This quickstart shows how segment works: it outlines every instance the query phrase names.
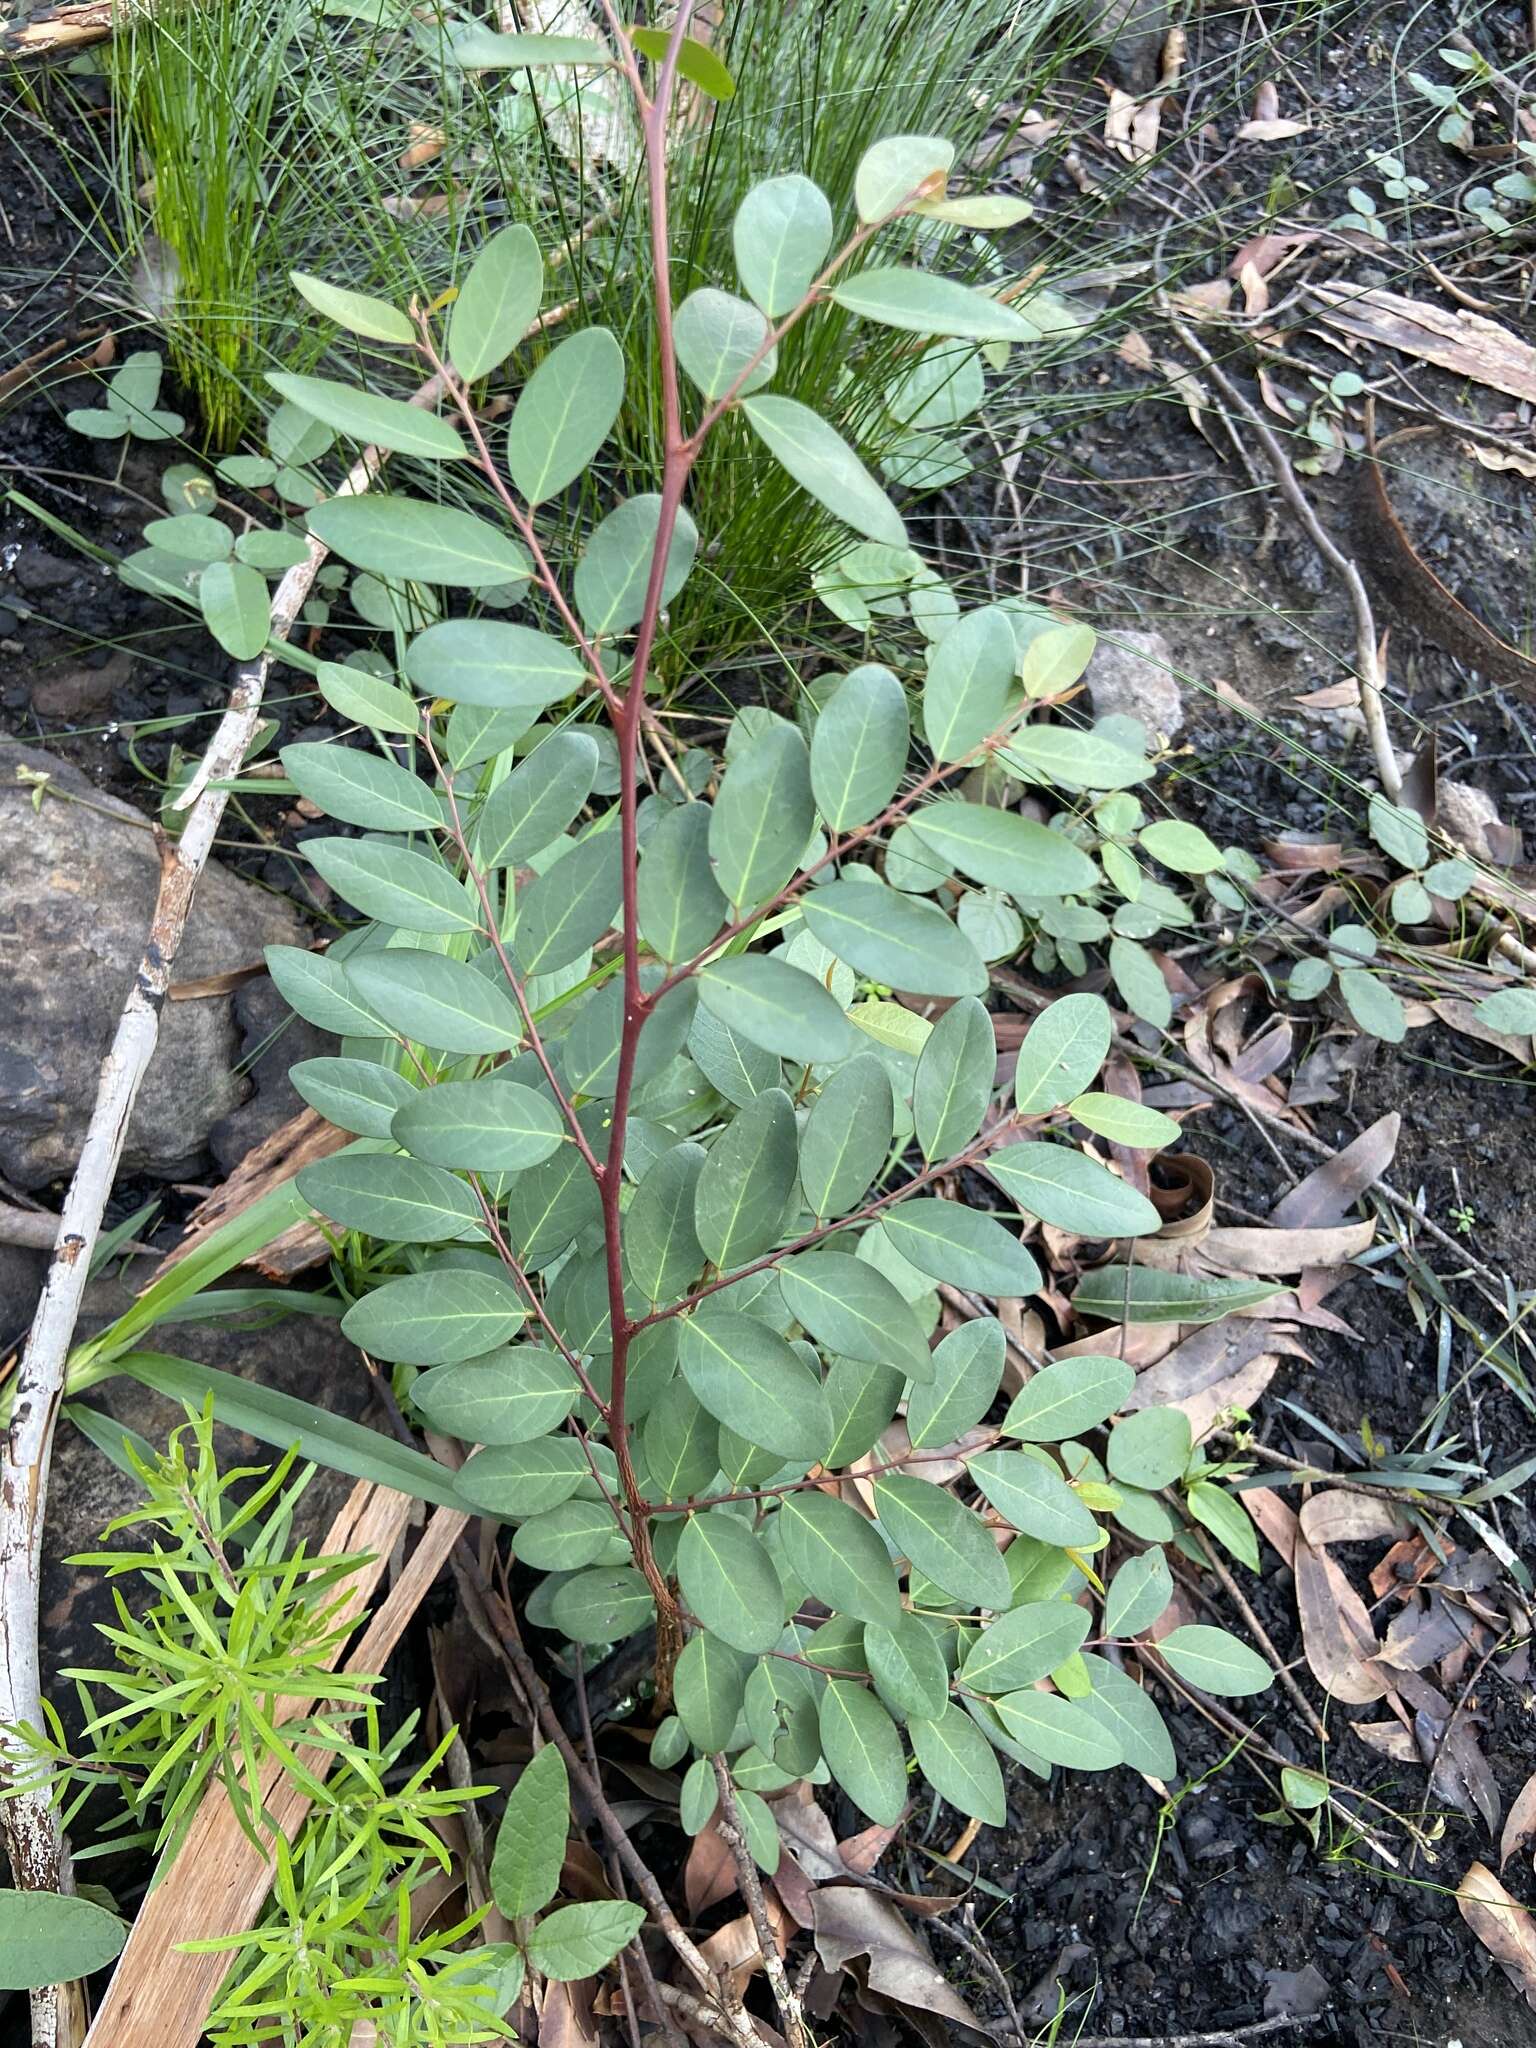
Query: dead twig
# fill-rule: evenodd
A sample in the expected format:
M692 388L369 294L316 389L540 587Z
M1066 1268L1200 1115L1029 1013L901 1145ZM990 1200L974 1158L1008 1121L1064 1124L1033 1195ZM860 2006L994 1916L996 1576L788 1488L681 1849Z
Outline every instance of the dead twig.
M1264 2019L1233 2028L1220 2028L1205 2032L1169 2034L1155 2036L1073 2037L1073 2048L1231 2048L1287 2030L1302 2027L1308 2023L1300 2016L1274 2015Z
M768 1912L760 1878L748 1841L726 1756L717 1752L711 1759L721 1805L715 1823L735 1862L738 1879L759 1943L762 1960L790 2048L807 2048L808 2039L798 1998L790 1984Z
M1388 799L1396 804L1402 795L1402 779L1387 723L1384 696L1384 677L1373 611L1360 570L1329 535L1299 483L1286 452L1270 426L1164 298L1164 314L1182 346L1197 360L1226 403L1242 416L1255 433L1281 493L1316 548L1345 586L1355 620L1355 666L1360 690L1361 706L1378 778Z

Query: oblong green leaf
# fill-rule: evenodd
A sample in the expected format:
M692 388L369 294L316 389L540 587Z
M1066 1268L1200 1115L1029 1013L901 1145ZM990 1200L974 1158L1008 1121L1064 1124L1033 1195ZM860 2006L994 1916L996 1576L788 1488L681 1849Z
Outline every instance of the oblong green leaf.
M1226 1697L1250 1696L1268 1689L1274 1680L1274 1671L1258 1653L1225 1630L1199 1624L1187 1624L1176 1628L1157 1642L1156 1649L1176 1674L1210 1693Z
M499 1909L510 1920L540 1912L558 1893L570 1822L570 1799L567 1772L558 1748L548 1743L524 1767L510 1793L498 1831L489 1872L492 1893Z
M685 1379L703 1408L753 1442L786 1458L817 1458L826 1449L831 1433L831 1419L822 1385L787 1342L764 1324L743 1313L709 1306L684 1321L678 1338L678 1362Z
M545 275L538 245L531 229L520 222L492 234L478 250L450 311L447 335L449 356L461 379L472 384L500 364L523 338L538 313Z
M507 621L482 618L447 620L428 627L410 642L405 657L406 673L421 690L455 702L492 709L517 708L536 710L581 690L587 679L585 664L576 652L549 634Z
M1173 1484L1183 1475L1192 1453L1192 1428L1186 1415L1177 1408L1148 1407L1128 1415L1110 1431L1105 1459L1111 1475L1128 1485L1151 1491Z
M988 1170L1012 1201L1026 1212L1059 1229L1094 1239L1151 1234L1161 1228L1161 1217L1152 1202L1096 1162L1063 1146L1044 1141L1026 1141L1006 1147L989 1157Z
M1004 1433L1028 1442L1050 1443L1080 1436L1118 1411L1133 1387L1135 1375L1123 1360L1107 1356L1086 1354L1054 1361L1032 1376L1012 1402L1002 1424Z
M343 1229L360 1231L388 1242L435 1243L484 1231L480 1208L469 1188L448 1171L397 1155L342 1153L306 1166L296 1177L300 1195Z
M396 345L411 345L418 339L410 318L402 311L385 301L335 285L318 277L299 271L293 271L288 274L294 287L313 308L348 331L366 338Z
M727 767L719 797L709 815L709 849L718 885L729 902L742 912L774 896L794 876L815 823L807 744L795 728L777 721L746 746Z
M996 1827L1007 1824L1007 1803L1002 1774L992 1747L961 1708L950 1704L936 1720L912 1719L907 1726L918 1765L932 1787L957 1811Z
M1100 1722L1108 1737L1119 1745L1125 1763L1146 1774L1164 1781L1173 1778L1178 1762L1170 1735L1156 1706L1131 1676L1097 1655L1085 1654L1081 1660L1090 1677L1092 1689L1075 1703Z
M120 1952L129 1932L128 1924L103 1906L84 1898L45 1891L28 1891L0 1888L0 1987L21 1990L73 1982L107 1966Z
M528 1942L528 1963L545 1977L557 1981L575 1982L595 1977L635 1938L646 1917L644 1907L621 1901L601 1900L559 1907L539 1920ZM568 1585L556 1598L556 1609L570 1589Z
M691 1515L684 1526L675 1561L683 1598L704 1627L732 1647L752 1654L772 1649L778 1641L783 1621L783 1591L769 1553L743 1520L721 1509Z
M437 1428L468 1444L511 1445L532 1442L558 1428L574 1407L581 1389L567 1361L533 1345L521 1345L452 1365L437 1366L419 1375L411 1384L411 1402Z
M889 1074L877 1054L863 1053L849 1061L830 1076L812 1104L801 1130L799 1142L800 1182L806 1204L818 1219L840 1216L857 1205L888 1157L894 1129L894 1101Z
M900 989L919 994L957 996L976 995L990 985L987 967L970 939L935 906L870 879L825 882L808 893L801 905L807 927L822 945L860 972Z
M775 956L744 954L722 958L701 968L697 976L702 1004L734 1032L754 1044L801 1064L834 1064L848 1057L856 1043L855 1031L842 1008L818 979Z
M424 1365L453 1363L486 1353L508 1341L529 1312L509 1283L494 1273L449 1269L409 1274L388 1281L356 1301L342 1320L342 1332L361 1349L387 1362Z
M929 652L927 674L922 693L923 729L930 748L940 762L964 759L1004 722L1009 691L1013 682L1017 643L1008 615L1000 606L986 606L965 613Z
M1276 1282L1170 1272L1155 1268L1114 1264L1092 1270L1080 1283L1073 1301L1080 1315L1120 1323L1210 1323L1232 1312L1258 1305L1282 1290Z
M712 1263L725 1272L757 1255L776 1241L795 1182L797 1155L795 1117L788 1096L775 1087L753 1098L715 1142L699 1178L694 1219L699 1239Z
M334 1035L373 1038L386 1035L389 1029L380 1016L366 1005L352 983L349 973L340 963L295 947L269 946L263 952L268 971L287 1004L305 1020Z
M622 892L621 837L617 829L597 829L578 841L518 895L513 957L524 979L561 968L585 953L611 927L618 912Z
M1049 1003L1031 1023L1020 1048L1015 1076L1015 1102L1021 1115L1042 1115L1065 1104L1084 1091L1097 1076L1110 1049L1114 1026L1108 1005L1097 994L1068 994Z
M873 540L896 546L906 546L906 529L899 513L851 447L833 427L800 401L774 394L762 394L742 399L740 408L769 451L810 496L855 531Z
M455 429L438 415L411 404L333 380L285 372L267 372L267 381L284 399L337 432L357 441L428 460L464 459L469 452Z
M906 1804L906 1769L900 1737L892 1718L867 1689L852 1681L832 1679L823 1688L819 1713L819 1729L823 1754L835 1780L860 1810L880 1826L895 1826Z
M1069 1769L1108 1770L1124 1760L1124 1752L1118 1736L1081 1702L1064 1699L1055 1694L1028 1689L1000 1697L995 1703L997 1713L1006 1731L1040 1759Z
M721 398L745 374L740 390L753 391L772 380L776 367L776 350L770 348L753 364L769 335L768 322L755 306L713 287L704 287L689 294L674 314L675 341L679 364L707 400Z
M1151 1549L1128 1559L1115 1573L1109 1584L1104 1603L1103 1626L1105 1635L1112 1637L1131 1637L1146 1629L1164 1613L1173 1597L1174 1587L1168 1563L1161 1550Z
M941 1488L901 1473L884 1473L874 1480L876 1512L895 1545L916 1569L968 1609L979 1607L1001 1611L1010 1604L1012 1588L1005 1563L983 1521Z
M1030 342L1040 340L1040 329L1023 314L996 299L953 281L915 267L873 266L837 281L827 295L846 310L886 326L927 335L995 342Z
M972 995L952 1004L939 1019L920 1054L914 1078L913 1111L916 1135L926 1161L948 1159L968 1144L979 1132L992 1091L998 1058L992 1021L983 1004Z
M330 499L307 514L309 530L346 560L383 578L472 589L527 582L532 567L520 546L498 528L462 509L409 498L371 495Z
M572 1435L546 1436L478 1451L460 1468L455 1480L460 1502L509 1519L519 1519L546 1512L572 1497L590 1476L591 1469L583 1445Z
M905 694L897 677L881 664L867 663L850 671L835 688L817 719L811 738L810 773L816 805L831 832L840 833L869 823L889 805L905 772L910 743L910 725Z
M270 629L270 601L266 581L257 571L239 562L217 561L206 565L198 579L198 599L208 630L223 649L236 660L253 660L265 647Z
M738 275L745 290L766 315L775 319L791 310L806 293L826 258L833 236L833 216L825 195L808 177L787 173L752 185L738 208L733 223L733 247Z
M659 538L662 501L656 494L644 494L622 501L595 527L578 562L574 579L575 607L593 635L604 636L621 632L638 622L645 608L653 558ZM697 530L687 511L679 508L670 538L660 588L660 603L669 604L688 579L697 549Z
M598 771L599 749L591 733L578 730L557 731L542 742L489 794L476 823L477 860L486 868L511 867L546 848L571 824L589 797Z
M673 1301L701 1273L705 1255L694 1227L694 1214L698 1179L707 1156L703 1147L692 1142L671 1146L656 1159L641 1178L624 1219L623 1252L630 1281L652 1306Z
M674 1671L674 1701L681 1723L694 1744L703 1752L716 1752L727 1748L742 1708L749 1674L762 1668L718 1637L702 1629L690 1636L679 1657Z
M347 962L347 976L363 1000L391 1029L414 1041L444 1051L463 1054L508 1051L520 1043L522 1022L509 994L465 963L437 954L410 948L390 947L356 955Z
M442 805L433 788L397 763L369 752L332 743L301 742L280 749L281 765L300 793L327 814L342 822L377 831L441 830L443 823Z
M305 852L325 884L365 916L408 933L471 933L483 929L480 903L434 854L424 854L399 842L322 836L305 842Z
M996 1396L1006 1359L1006 1341L1002 1323L991 1317L966 1321L950 1332L932 1352L932 1382L915 1386L908 1397L907 1432L914 1449L929 1449L953 1443L986 1414Z
M466 1081L441 1082L413 1092L392 1121L391 1136L414 1157L438 1166L480 1172L517 1172L538 1164L558 1149L566 1134L566 1124L552 1101L529 1086L495 1073Z
M532 508L561 491L584 472L611 432L623 400L624 358L617 340L607 329L590 326L560 341L538 365L518 396L507 431L506 460L511 481Z
M786 1560L808 1591L838 1613L866 1623L893 1627L902 1610L899 1586L887 1549L873 1525L847 1502L813 1488L782 1496L777 1521Z
M1064 1479L1038 1459L1023 1452L996 1450L981 1453L967 1461L968 1469L986 1497L1015 1530L1056 1547L1093 1548L1099 1540L1099 1530L1095 1518Z
M1007 1693L1033 1684L1060 1666L1079 1649L1089 1630L1091 1618L1086 1609L1061 1600L1026 1602L997 1617L968 1650L959 1673L966 1687L987 1694Z
M957 798L945 798L921 808L909 821L918 837L954 868L971 879L1026 900L1075 894L1095 887L1099 872L1089 857L1062 834L1018 813Z
M896 1365L913 1377L928 1378L933 1366L921 1323L891 1282L865 1261L835 1250L812 1250L779 1266L779 1283L787 1307L813 1338L840 1355L871 1363Z
M726 921L728 903L715 878L709 855L710 807L702 802L681 804L665 812L648 837L641 855L637 888L637 913L640 932L646 944L663 960L672 965L702 952Z
M1008 765L1063 789L1104 791L1126 788L1151 777L1154 767L1142 754L1099 733L1066 726L1029 723L1015 732L1001 753Z
M878 1692L890 1710L902 1720L914 1715L931 1719L943 1715L948 1701L948 1671L934 1634L917 1615L904 1611L892 1624L867 1624L864 1633L865 1654Z
M898 1203L882 1218L886 1234L898 1251L920 1271L946 1283L993 1296L1021 1297L1035 1292L1043 1282L1036 1262L1018 1239L993 1217L948 1200L926 1197Z
M415 1085L403 1075L372 1060L324 1056L300 1062L288 1070L290 1081L303 1100L339 1129L370 1137L390 1137L392 1115L416 1093Z

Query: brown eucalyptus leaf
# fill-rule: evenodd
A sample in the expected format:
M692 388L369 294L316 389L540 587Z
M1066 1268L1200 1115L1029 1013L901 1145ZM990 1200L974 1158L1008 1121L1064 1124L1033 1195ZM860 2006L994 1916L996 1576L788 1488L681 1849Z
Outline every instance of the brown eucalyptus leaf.
M1500 1838L1500 1869L1536 1835L1536 1773L1532 1773L1511 1805Z
M896 1835L896 1828L875 1824L838 1843L839 1856L847 1869L861 1876L870 1875Z
M1261 1533L1288 1567L1292 1565L1296 1540L1299 1533L1299 1523L1295 1512L1279 1494L1269 1487L1243 1490L1237 1497Z
M711 1821L693 1838L684 1866L684 1889L690 1915L695 1921L712 1906L729 1897L738 1889L738 1879L734 1856L721 1835L715 1822Z
M1395 1721L1377 1722L1357 1722L1350 1723L1351 1731L1371 1748L1393 1761L1405 1764L1415 1764L1420 1762L1417 1744L1411 1731Z
M1402 1119L1395 1110L1381 1117L1357 1138L1309 1174L1275 1206L1270 1215L1271 1224L1288 1229L1307 1229L1342 1224L1362 1192L1386 1172L1395 1154Z
M1341 1570L1324 1550L1315 1550L1298 1528L1292 1559L1305 1654L1309 1668L1326 1693L1348 1705L1364 1705L1384 1696L1391 1688L1387 1677L1369 1661L1379 1650L1366 1609Z
M593 1993L596 1979L574 1982L547 1981L538 2026L538 2048L597 2048L601 2035L594 2016Z
M1457 1903L1462 1916L1479 1942L1498 1962L1532 2008L1536 2010L1536 1933L1530 1911L1517 1902L1493 1873L1477 1861L1465 1872L1457 1891Z
M1349 1542L1397 1537L1401 1532L1404 1519L1389 1501L1335 1488L1324 1488L1314 1493L1302 1506L1299 1517L1302 1534L1315 1547L1337 1542Z
M1217 1227L1210 1231L1201 1248L1205 1259L1218 1270L1227 1273L1267 1277L1342 1266L1370 1247L1376 1234L1375 1218L1329 1227L1290 1229L1254 1227Z

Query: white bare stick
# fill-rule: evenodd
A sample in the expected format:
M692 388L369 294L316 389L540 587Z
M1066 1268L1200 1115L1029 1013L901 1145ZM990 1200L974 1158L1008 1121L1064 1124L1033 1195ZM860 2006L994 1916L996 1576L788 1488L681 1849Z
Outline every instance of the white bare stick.
M160 1017L196 887L221 822L228 795L219 785L235 777L254 734L275 645L288 637L328 551L312 537L307 558L284 575L274 594L267 650L235 668L230 702L191 785L179 801L190 813L176 843L160 838L161 878L146 947L102 1069L90 1124L58 1224L54 1252L18 1374L9 1431L0 1450L0 1771L28 1761L30 1754L11 1732L19 1722L44 1727L38 1627L43 1536L54 1425L65 1393L67 1363L106 1203L113 1186L136 1097L158 1040ZM28 1789L0 1802L0 1819L15 1885L25 1890L72 1891L70 1860L46 1782L33 1776ZM32 1992L32 2048L72 2048L82 2035L80 2001L60 1996L60 1986ZM369 447L346 477L339 496L367 491L386 456ZM413 395L412 402L428 407L440 396L441 382L434 375Z

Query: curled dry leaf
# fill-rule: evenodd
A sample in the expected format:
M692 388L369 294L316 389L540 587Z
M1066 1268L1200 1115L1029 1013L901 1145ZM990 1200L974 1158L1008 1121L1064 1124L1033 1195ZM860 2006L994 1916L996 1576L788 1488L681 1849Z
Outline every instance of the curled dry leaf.
M1335 1489L1324 1489L1312 1495L1302 1506L1299 1517L1301 1532L1309 1543L1316 1547L1336 1542L1370 1541L1381 1538L1395 1539L1402 1531L1402 1518L1389 1501Z
M983 2035L989 2031L939 1971L923 1938L892 1902L869 1890L843 1885L827 1885L814 1894L816 1949L825 1968L836 1971L861 1962L868 1990L907 2008L930 2013Z
M1477 1861L1466 1871L1457 1890L1457 1902L1463 1918L1482 1946L1497 1960L1531 2007L1536 2010L1536 1935L1529 1910L1518 1903L1486 1866Z

